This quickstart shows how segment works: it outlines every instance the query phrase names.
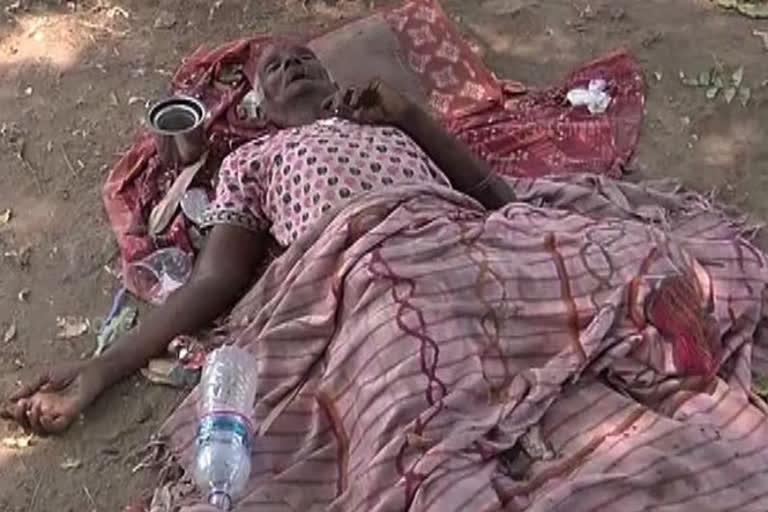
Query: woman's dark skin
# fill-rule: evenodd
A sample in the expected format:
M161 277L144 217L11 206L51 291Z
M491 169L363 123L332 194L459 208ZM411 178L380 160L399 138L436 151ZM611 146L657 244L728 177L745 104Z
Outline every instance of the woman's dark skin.
M116 341L112 347L99 357L86 361L59 364L39 373L36 378L26 383L0 407L0 415L38 434L61 433L104 390L144 366L152 358L162 354L169 342L177 335L195 333L229 310L244 294L255 278L269 233L256 233L236 226L217 225L212 230L198 259L190 281L169 297L166 303L152 311L140 326ZM286 45L269 48L260 59L258 74L265 95L264 112L268 120L282 128L307 124L335 114L362 123L389 124L400 128L413 138L443 171L456 189L472 195L488 209L495 209L515 199L513 193L503 180L492 175L489 168L426 113L385 84L376 82L361 89L339 91L324 68L311 51L300 46Z

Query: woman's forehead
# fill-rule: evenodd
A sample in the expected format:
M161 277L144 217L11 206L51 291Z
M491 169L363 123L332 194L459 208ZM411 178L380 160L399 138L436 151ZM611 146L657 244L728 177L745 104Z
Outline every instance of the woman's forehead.
M276 56L286 53L314 53L307 47L301 44L286 42L281 43L274 43L266 47L262 54L259 62L260 66L265 65L267 61Z

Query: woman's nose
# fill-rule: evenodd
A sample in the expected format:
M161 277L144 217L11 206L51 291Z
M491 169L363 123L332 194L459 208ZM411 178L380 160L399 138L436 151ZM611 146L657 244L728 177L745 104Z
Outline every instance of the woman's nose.
M293 56L285 59L284 64L283 62L284 69L288 69L290 67L294 65L297 65L301 63L300 59L297 57Z

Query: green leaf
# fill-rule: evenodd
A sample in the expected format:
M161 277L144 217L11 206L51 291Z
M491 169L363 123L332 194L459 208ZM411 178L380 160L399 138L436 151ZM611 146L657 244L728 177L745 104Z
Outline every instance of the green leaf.
M739 94L742 106L746 107L751 97L751 89L747 87L743 87L739 89Z
M724 98L727 104L730 104L736 95L736 88L732 87L731 87L724 89Z
M697 87L699 84L697 79L695 78L687 78L683 80L683 84L690 87Z
M712 76L709 70L704 72L699 73L697 78L698 84L699 86L704 87L708 86L711 84Z
M733 82L733 85L738 88L741 84L743 80L744 68L745 67L741 66L736 70L734 71L731 77Z
M711 100L715 98L717 95L720 89L717 87L710 87L706 92L706 97Z
M753 380L752 386L755 392L762 397L768 396L768 374L767 374Z
M761 1L735 0L717 0L717 4L721 7L727 9L734 9L743 15L753 18L768 18L768 3Z
M100 354L114 341L132 328L138 316L138 309L132 305L125 305L108 323L103 326L97 337L97 344L96 355Z

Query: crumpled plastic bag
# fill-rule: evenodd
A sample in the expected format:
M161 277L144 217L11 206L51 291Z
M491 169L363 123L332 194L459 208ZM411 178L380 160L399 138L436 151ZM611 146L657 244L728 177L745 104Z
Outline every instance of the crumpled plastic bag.
M605 112L611 104L612 98L606 91L607 83L604 79L594 79L589 82L587 89L581 88L576 88L569 91L566 97L569 103L574 106L586 106L591 114L601 114Z

